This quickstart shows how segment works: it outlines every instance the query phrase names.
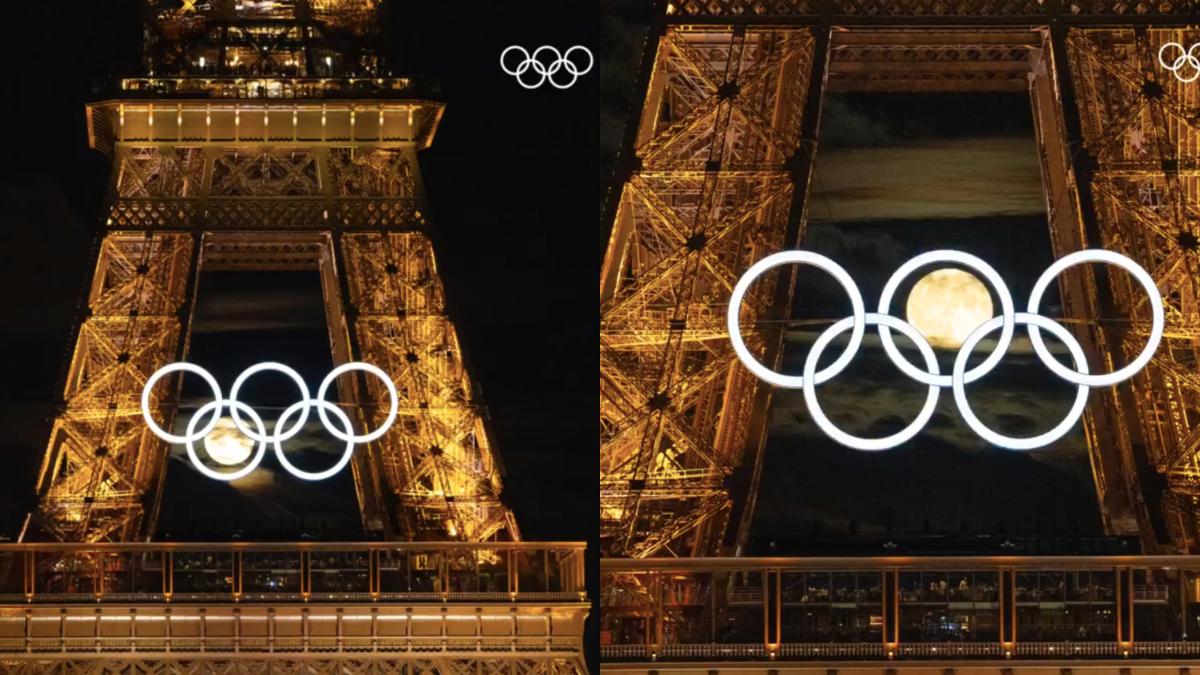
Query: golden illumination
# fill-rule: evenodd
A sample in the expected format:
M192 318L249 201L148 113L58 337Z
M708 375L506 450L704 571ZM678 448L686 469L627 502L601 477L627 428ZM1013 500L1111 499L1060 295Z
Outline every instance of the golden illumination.
M245 463L249 459L254 448L254 441L240 432L231 417L222 417L217 423L215 428L203 439L205 451L212 460L219 464L226 466L233 466Z
M935 348L957 349L972 331L993 316L993 307L990 295L985 285L971 273L955 268L943 268L932 271L917 282L909 295L906 307L906 318Z

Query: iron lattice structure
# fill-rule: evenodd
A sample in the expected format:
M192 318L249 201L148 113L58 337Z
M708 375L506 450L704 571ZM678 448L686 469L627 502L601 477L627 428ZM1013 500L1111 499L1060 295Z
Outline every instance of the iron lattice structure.
M714 534L723 531L730 503L725 480L741 463L747 446L756 444L750 418L757 386L754 377L736 364L723 324L728 296L740 271L768 252L783 248L794 186L788 163L800 147L800 124L814 41L808 29L749 29L677 27L661 39L636 147L641 167L629 180L622 195L602 279L601 378L602 535L617 550L637 556L666 551L687 555L711 553ZM766 314L773 283L763 283L747 299L749 318ZM756 347L763 347L763 335L756 335Z
M360 0L254 3L215 0L178 3L146 2L147 76L122 80L120 97L88 106L89 142L114 158L107 222L96 250L95 272L86 302L37 486L39 502L21 537L75 542L130 541L152 535L166 467L167 447L147 430L139 412L140 393L150 373L187 354L188 328L199 274L203 269L318 269L322 278L334 361L365 360L386 369L399 389L400 412L392 431L356 455L352 465L365 526L393 538L481 541L519 538L511 512L500 503L501 468L447 308L430 240L416 153L431 143L443 108L410 79L385 77L375 48L377 2ZM359 423L373 427L386 413L387 392L374 381L345 379L338 384L341 401L356 408ZM175 414L180 382L155 388L155 414L169 423Z
M628 130L624 161L609 205L612 230L601 277L601 399L602 541L607 555L633 556L729 554L746 541L760 472L770 392L736 362L722 319L733 284L754 260L801 242L822 96L826 91L1027 91L1031 98L1046 193L1051 244L1057 255L1092 246L1122 252L1152 272L1167 305L1167 336L1152 363L1132 383L1094 394L1085 423L1102 520L1112 534L1140 534L1146 551L1190 551L1199 543L1197 462L1200 451L1197 296L1200 90L1174 80L1157 62L1157 49L1168 40L1190 45L1200 34L1187 24L1192 3L903 1L863 0L668 2L650 32L639 85L647 92L639 121ZM1149 326L1149 307L1131 278L1099 268L1072 271L1059 280L1066 314L1093 364L1118 367L1142 349ZM741 309L743 333L763 363L777 364L782 353L781 324L790 307L790 270L758 281Z
M1166 339L1149 367L1133 379L1125 404L1136 451L1145 455L1131 457L1135 475L1126 479L1133 485L1146 482L1136 472L1152 472L1166 481L1163 493L1147 491L1142 495L1153 524L1160 524L1176 549L1195 552L1200 544L1200 372L1200 89L1181 82L1159 67L1156 54L1167 41L1191 44L1200 39L1200 29L1194 28L1124 28L1079 30L1068 35L1067 50L1081 118L1082 148L1090 173L1090 195L1102 245L1133 257L1151 271L1164 298L1167 315ZM1111 298L1106 301L1138 318L1126 329L1105 335L1114 362L1133 360L1149 332L1149 309L1145 298L1127 276L1110 279Z

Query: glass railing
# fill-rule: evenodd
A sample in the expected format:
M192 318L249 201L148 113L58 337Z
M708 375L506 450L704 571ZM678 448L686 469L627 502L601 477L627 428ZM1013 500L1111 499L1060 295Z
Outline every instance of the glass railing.
M602 560L602 657L611 660L810 659L1051 658L1200 657L1200 556L1122 556L1118 557L757 558Z
M371 602L414 601L577 602L585 600L583 543L519 543L265 543L21 544L0 544L0 604L139 603L203 602L208 603L257 602Z
M241 77L212 77L202 76L180 77L145 77L123 78L118 82L121 95L133 95L193 97L240 99L402 98L437 95L436 85L431 81L419 78L375 77L320 77L270 76L248 74Z

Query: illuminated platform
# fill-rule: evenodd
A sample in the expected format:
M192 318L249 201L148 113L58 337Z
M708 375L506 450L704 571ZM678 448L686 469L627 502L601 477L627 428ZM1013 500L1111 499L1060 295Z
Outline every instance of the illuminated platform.
M17 544L0 546L0 672L257 672L583 672L582 637L588 606L584 585L584 545L572 543L362 543L148 544Z
M645 672L809 672L828 671L866 673L903 672L1060 672L1099 669L1116 674L1171 669L1200 662L1200 556L1108 556L1104 557L977 557L602 559L601 654L606 669Z

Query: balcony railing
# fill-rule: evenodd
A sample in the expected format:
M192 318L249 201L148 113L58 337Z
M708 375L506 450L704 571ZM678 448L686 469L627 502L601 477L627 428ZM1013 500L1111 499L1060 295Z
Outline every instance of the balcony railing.
M203 76L181 77L141 77L120 79L119 86L122 96L221 98L226 99L261 99L404 98L437 96L436 86L430 81L412 78L371 78L272 76L247 75L242 77Z
M499 602L514 603L581 602L586 598L584 582L584 543L521 543L272 543L14 544L0 545L0 604L138 603L273 603Z
M1103 557L1039 557L602 559L602 657L608 661L735 660L1055 659L1200 658L1200 556L1107 556Z

